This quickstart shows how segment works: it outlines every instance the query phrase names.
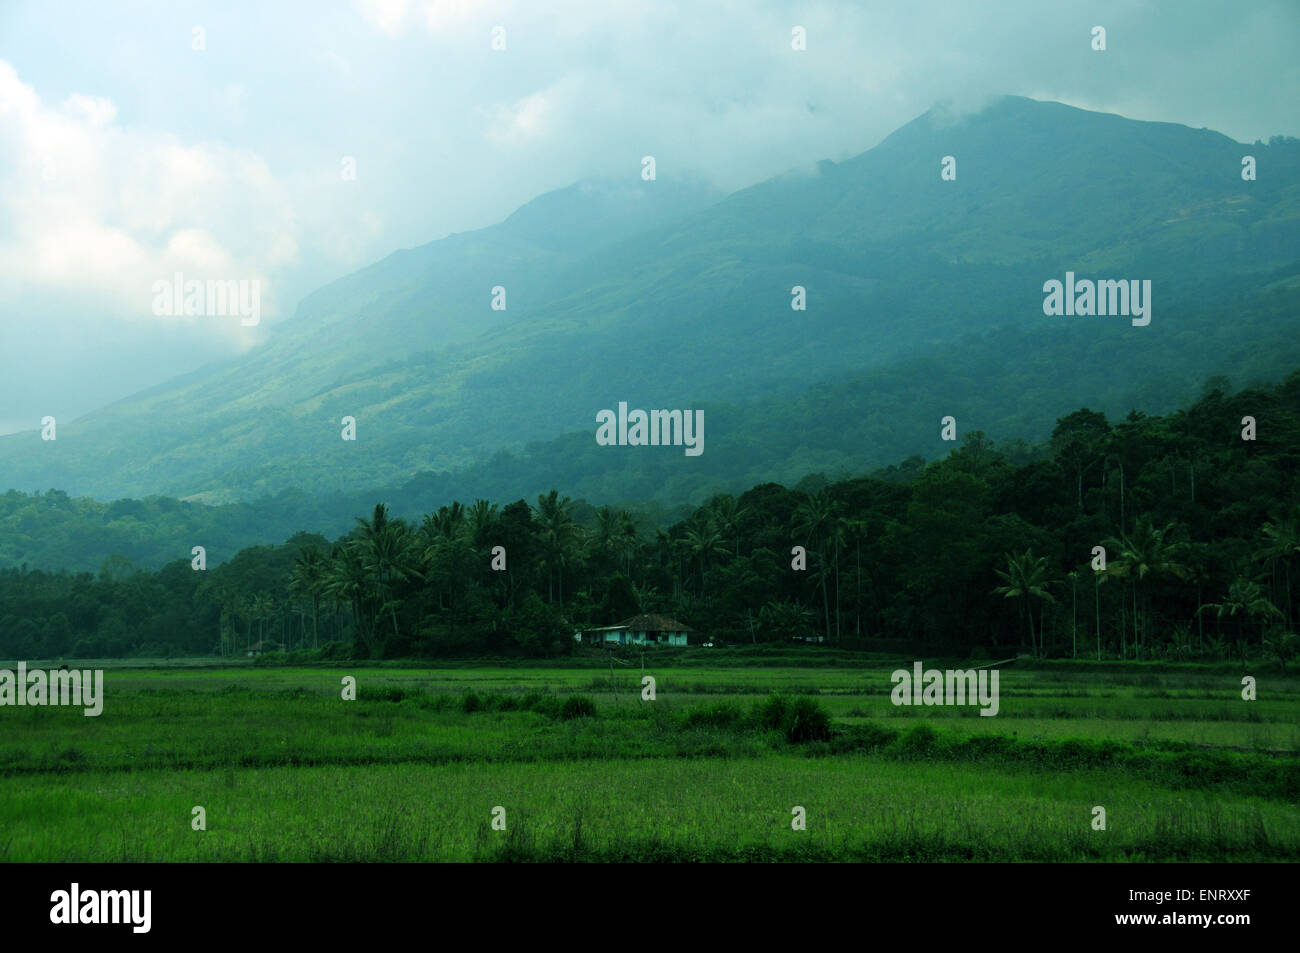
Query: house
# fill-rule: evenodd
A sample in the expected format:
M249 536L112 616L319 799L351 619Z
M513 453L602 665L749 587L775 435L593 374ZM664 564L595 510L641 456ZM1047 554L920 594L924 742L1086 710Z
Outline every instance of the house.
M586 644L599 645L660 645L687 646L688 634L695 632L691 627L661 615L651 614L642 614L615 625L584 630L574 633L575 640Z

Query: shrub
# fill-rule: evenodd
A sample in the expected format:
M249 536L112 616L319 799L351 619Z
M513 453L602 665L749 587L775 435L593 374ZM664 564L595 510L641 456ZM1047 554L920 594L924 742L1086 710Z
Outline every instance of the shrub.
M791 700L779 694L773 694L755 706L752 717L755 724L762 730L779 731L792 743L828 740L831 736L829 716L815 699L804 694Z
M758 728L770 731L780 731L787 707L787 701L781 694L773 693L766 699L756 704L752 712L752 720Z
M469 692L462 698L462 710L466 713L471 713L482 710L484 706L482 699L476 692Z
M829 740L831 734L829 714L810 696L800 696L788 705L782 724L782 728L788 741L795 743Z
M897 742L898 751L905 756L923 757L934 753L939 744L939 734L933 727L927 724L918 724L900 736Z

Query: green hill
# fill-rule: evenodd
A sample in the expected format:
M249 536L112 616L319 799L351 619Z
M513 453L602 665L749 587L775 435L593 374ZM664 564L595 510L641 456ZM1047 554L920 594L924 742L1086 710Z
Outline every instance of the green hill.
M310 296L270 343L235 362L209 368L69 423L51 444L30 433L0 438L0 487L54 487L100 498L157 494L213 502L251 500L292 489L347 499L376 486L430 495L457 492L457 478L510 498L559 483L597 499L655 498L671 501L822 468L864 469L915 454L937 454L938 415L953 413L963 426L1032 440L1047 435L1056 416L1084 402L1120 413L1135 405L1166 410L1194 397L1204 377L1222 372L1244 383L1272 379L1299 363L1294 306L1300 226L1300 142L1242 145L1216 133L1010 97L973 116L933 109L857 158L779 177L719 200L704 189L670 182L583 185L541 197L499 225L396 254ZM707 408L707 448L703 457L594 445L595 413L624 399L633 407ZM1154 319L1141 329L1122 318L1045 317L1042 284L1069 271L1088 277L1151 279ZM1243 154L1257 157L1259 181L1241 181ZM344 415L357 418L357 442L339 439ZM808 311L790 310L794 285L807 288ZM490 309L490 289L507 288L507 311ZM957 160L957 180L940 180L940 159Z

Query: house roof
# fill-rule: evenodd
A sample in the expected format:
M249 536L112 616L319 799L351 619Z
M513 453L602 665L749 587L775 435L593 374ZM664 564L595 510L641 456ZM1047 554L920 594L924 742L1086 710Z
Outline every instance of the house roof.
M612 628L625 629L631 631L662 632L694 632L693 628L668 617L656 614L642 614L627 620Z

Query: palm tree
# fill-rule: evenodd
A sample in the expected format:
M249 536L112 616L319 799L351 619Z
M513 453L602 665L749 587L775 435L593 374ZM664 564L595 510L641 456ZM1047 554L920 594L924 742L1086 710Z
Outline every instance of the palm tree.
M1264 647L1266 654L1278 661L1284 677L1287 673L1287 662L1300 652L1300 637L1293 633L1284 631L1272 637L1264 640Z
M1190 570L1181 562L1183 546L1170 540L1176 530L1173 523L1161 528L1156 528L1148 516L1139 519L1132 533L1106 540L1104 545L1116 548L1119 556L1108 565L1107 573L1118 578L1128 578L1132 585L1136 656L1141 658L1142 634L1145 626L1140 624L1150 612L1139 612L1138 596L1142 583L1148 576L1155 577L1163 575L1186 578ZM1144 610L1148 600L1144 599Z
M619 543L626 560L626 573L630 580L632 573L632 559L639 545L638 530L638 520L628 511L624 509L618 511L619 521Z
M1230 584L1228 592L1222 602L1206 604L1197 610L1216 609L1216 617L1222 619L1225 615L1235 620L1236 624L1237 641L1243 664L1245 663L1244 652L1245 641L1244 626L1245 621L1261 621L1269 619L1282 619L1282 613L1268 598L1263 588L1259 583L1239 576Z
M788 599L770 600L759 610L759 620L766 633L783 634L789 637L799 636L811 629L812 612L798 603Z
M683 571L680 558L682 551L682 543L669 532L658 528L655 532L654 550L661 568L667 572L672 582L674 598L680 594L683 583Z
M1073 570L1066 574L1071 583L1072 601L1072 658L1077 657L1077 622L1078 618L1077 605L1077 583L1080 577L1080 572L1077 570Z
M1019 555L1010 553L1006 554L1007 570L994 570L1004 581L1004 585L994 588L993 593L1021 600L1021 615L1027 615L1031 646L1037 654L1042 654L1035 638L1031 598L1043 603L1056 601L1047 588L1051 581L1046 557L1034 557L1032 548Z
M273 597L266 593L260 592L252 597L250 604L250 613L253 619L257 622L259 631L259 643L263 643L265 639L264 623L275 614L276 606Z
M596 512L596 525L592 539L595 550L601 556L611 559L615 558L622 532L622 519L619 512L609 505L604 505Z
M1257 554L1255 558L1266 560L1274 567L1274 574L1278 563L1282 565L1284 572L1284 586L1286 602L1286 623L1290 625L1293 618L1291 565L1300 554L1300 506L1292 506L1284 513L1264 525L1261 531L1266 541Z
M563 607L563 572L570 559L576 552L581 541L581 529L572 518L572 502L568 496L562 497L553 488L549 493L539 496L534 515L539 527L538 532L548 572L548 599L554 600L556 578L558 574L559 605Z
M351 541L334 548L326 574L325 594L348 606L352 613L355 633L373 656L376 644L373 634L373 620L366 611L366 604L370 597L370 579L359 547Z
M714 556L725 552L725 542L721 534L717 529L712 518L706 515L700 524L687 530L685 540L689 553L698 560L700 571L700 594L702 598L705 591L705 579L709 561Z
M290 581L290 589L296 594L310 601L312 607L313 623L313 648L318 648L318 624L319 604L325 588L326 561L322 553L314 547L302 550L296 558Z
M831 565L833 570L836 595L835 600L836 616L835 628L837 645L841 640L841 611L839 557L847 539L848 531L847 522L843 517L833 514L828 527L827 534L828 543L833 550L833 557Z
M862 574L861 553L861 546L867 539L868 525L865 520L846 519L842 522L846 541L854 546L856 561L855 611L856 627L856 636L860 639L862 634L861 629Z
M389 609L395 639L400 636L396 611L399 601L394 595L398 586L419 574L416 540L405 522L389 520L386 505L381 503L376 505L372 518L368 521L358 518L358 537L355 542L361 555L362 565L369 576L379 605L378 614Z
M740 505L736 498L727 493L713 499L709 507L714 517L716 527L722 535L731 537L735 544L734 556L739 557L739 523L748 513L748 508Z
M475 547L482 547L486 542L488 536L499 519L499 510L498 505L484 499L477 499L467 512L467 521Z
M1120 502L1120 519L1119 524L1122 533L1125 522L1125 485L1123 461L1117 454L1107 453L1102 461L1103 468L1113 460L1117 465L1120 478L1120 492L1119 496Z
M830 638L830 621L826 551L826 541L831 535L833 521L839 510L838 504L830 498L826 490L822 489L815 494L810 494L796 509L794 516L794 531L804 538L806 547L817 547L822 567L819 573L823 597L823 604L827 642Z
M1099 591L1101 582L1104 581L1104 573L1095 571L1093 572L1094 582L1094 601L1097 655L1097 660L1101 661L1101 624L1100 601Z
M427 518L432 520L439 535L445 538L453 538L459 535L465 524L466 518L466 508L458 501L454 501L449 505L441 506L438 511Z

